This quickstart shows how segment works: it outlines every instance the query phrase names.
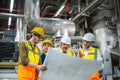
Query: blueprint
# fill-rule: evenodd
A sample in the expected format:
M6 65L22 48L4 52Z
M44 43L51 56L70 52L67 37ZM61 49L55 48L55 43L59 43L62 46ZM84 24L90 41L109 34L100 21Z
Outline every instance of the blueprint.
M48 68L47 69L46 71L41 71L40 76L40 80L88 80L88 78L100 69L101 69L101 62L99 61L92 61L84 59L80 59L79 57L71 56L66 55L68 54L60 53L56 51L52 48L50 48L48 52L48 56L47 54L45 61L43 65L44 65Z

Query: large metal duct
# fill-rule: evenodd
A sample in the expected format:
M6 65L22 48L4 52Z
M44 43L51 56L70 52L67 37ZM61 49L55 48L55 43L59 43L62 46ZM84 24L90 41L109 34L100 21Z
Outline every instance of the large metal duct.
M31 21L31 23L30 21L28 25L32 27L42 25L44 29L46 35L47 34L52 35L58 31L60 29L66 29L68 31L68 35L74 35L75 33L75 24L72 22L67 20L54 18L40 18L42 19L37 19Z
M109 44L110 45L113 47L116 46L116 42L117 38L115 31L114 33L113 30L108 29L108 26L111 26L109 24L105 24L107 23L106 19L109 18L113 17L112 16L112 14L111 10L100 10L102 11L98 11L98 13L93 19L94 24L93 29L96 36L96 39L100 46L102 52L103 51L104 52ZM111 27L113 27L112 25Z
M61 29L59 28L65 29L63 28L67 29L69 35L74 35L75 33L75 26L74 22L66 20L53 18L40 18L39 16L40 12L38 11L40 11L39 6L39 0L26 0L25 3L25 17L26 23L30 29L31 28L32 28L36 26L43 26L44 30L45 30L45 34L50 34L48 35L53 34L56 32L57 32L57 30Z

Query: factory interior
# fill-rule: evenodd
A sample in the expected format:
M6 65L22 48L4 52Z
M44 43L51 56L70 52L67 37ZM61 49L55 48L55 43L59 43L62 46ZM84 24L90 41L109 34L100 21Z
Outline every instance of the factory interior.
M19 58L18 43L28 39L30 36L30 31L36 26L42 26L44 30L45 36L45 38L49 38L53 41L54 45L54 47L60 47L60 40L63 35L69 35L71 39L71 48L77 55L77 49L78 51L81 44L82 37L83 37L85 33L90 32L95 34L95 40L93 45L92 46L99 48L104 57L103 61L104 61L103 65L104 67L103 72L104 70L103 78L100 79L103 80L120 80L120 0L0 0L0 80L17 80L18 59Z

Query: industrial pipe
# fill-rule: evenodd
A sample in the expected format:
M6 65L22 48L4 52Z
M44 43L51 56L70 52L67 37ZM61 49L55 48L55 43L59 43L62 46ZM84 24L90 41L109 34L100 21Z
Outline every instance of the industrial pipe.
M79 13L71 20L74 21L80 17L88 11L92 9L90 8L92 8L97 5L97 7L99 3L99 5L105 1L106 0L95 0L89 4Z
M5 13L0 13L0 16L11 17L20 18L24 18L26 16L18 14Z
M43 26L43 27L45 34L47 34L51 35L49 34L53 35L56 31L57 33L57 30L61 29L59 28L66 29L67 30L69 35L74 35L75 33L75 26L74 22L68 20L53 18L40 18L38 14L40 14L36 11L39 10L40 10L38 6L39 6L38 2L40 1L37 0L26 0L25 3L25 19L28 27L31 28L35 27L36 26Z

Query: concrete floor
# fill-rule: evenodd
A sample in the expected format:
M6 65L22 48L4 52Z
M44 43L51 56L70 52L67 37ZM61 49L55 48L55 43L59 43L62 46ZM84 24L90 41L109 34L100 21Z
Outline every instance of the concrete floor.
M0 69L0 80L17 80L17 74L16 69Z

